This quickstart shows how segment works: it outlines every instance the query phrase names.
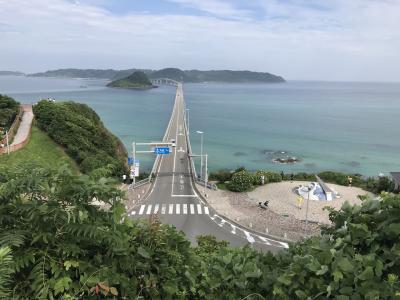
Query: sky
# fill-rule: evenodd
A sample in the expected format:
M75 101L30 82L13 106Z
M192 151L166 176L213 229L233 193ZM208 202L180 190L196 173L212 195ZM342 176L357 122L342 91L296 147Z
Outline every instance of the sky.
M121 69L134 68L157 69L168 67L205 70L214 69L248 70L274 73L290 80L365 81L400 81L400 0L152 0L0 0L0 70L19 70L27 73L62 68L106 68Z

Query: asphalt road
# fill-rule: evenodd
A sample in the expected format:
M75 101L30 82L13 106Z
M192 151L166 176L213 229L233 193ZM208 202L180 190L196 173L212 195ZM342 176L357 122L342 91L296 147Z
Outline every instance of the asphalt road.
M151 215L156 214L161 222L174 225L177 229L183 231L192 243L196 243L196 235L214 235L217 239L228 241L231 246L243 246L250 243L255 249L277 251L288 247L286 243L269 238L238 226L218 215L198 194L193 185L186 137L187 133L184 116L185 108L182 85L178 84L174 107L170 122L167 129L164 142L174 139L177 146L172 148L172 154L162 155L155 166L156 178L147 197L137 204L130 214L133 218L147 218Z

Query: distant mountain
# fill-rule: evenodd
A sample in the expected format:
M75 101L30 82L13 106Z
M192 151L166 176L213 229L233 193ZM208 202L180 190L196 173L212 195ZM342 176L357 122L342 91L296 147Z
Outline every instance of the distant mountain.
M106 85L109 87L119 88L140 89L149 89L154 87L153 85L145 73L141 71L135 71L134 73L124 78L113 81Z
M168 68L157 71L155 71L149 74L150 78L161 78L163 77L173 79L178 81L198 83L203 82L218 82L241 83L253 83L257 82L264 83L274 83L285 82L284 78L269 73L259 72L243 71L221 70L200 71L198 70L189 70L183 71L179 69L175 68Z
M104 69L75 69L71 68L69 69L62 69L52 70L44 72L31 74L27 76L38 77L56 77L79 78L89 78L108 79L113 80L122 78L128 76L133 73L137 69L118 70L108 69L102 70Z
M24 76L25 74L21 72L15 71L0 71L0 76Z
M199 71L201 70L186 70L184 71L177 68L167 68L159 70L140 70L136 69L120 70L106 69L108 70L90 69L62 69L49 71L41 73L35 73L28 76L43 77L58 77L81 78L98 78L114 80L125 78L136 71L141 71L152 79L159 78L169 78L179 81L196 83L205 82L217 82L240 83L278 83L285 82L284 78L270 73L262 72L243 71L221 70Z

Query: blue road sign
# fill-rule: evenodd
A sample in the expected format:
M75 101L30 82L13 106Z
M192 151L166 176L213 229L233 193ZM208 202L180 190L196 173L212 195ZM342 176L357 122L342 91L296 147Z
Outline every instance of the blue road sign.
M155 147L154 149L154 153L157 154L170 154L170 148L168 147Z
M128 165L130 165L130 166L134 164L137 165L139 165L139 160L136 159L136 161L134 161L133 157L128 157Z

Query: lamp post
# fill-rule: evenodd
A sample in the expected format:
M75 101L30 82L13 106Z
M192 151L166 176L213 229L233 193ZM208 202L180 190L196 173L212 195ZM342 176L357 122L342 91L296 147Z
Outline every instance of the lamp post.
M201 163L200 174L200 178L203 179L203 170L202 172L203 168L203 138L204 132L200 131L197 131L195 132L201 135L201 149L200 153L201 157Z

